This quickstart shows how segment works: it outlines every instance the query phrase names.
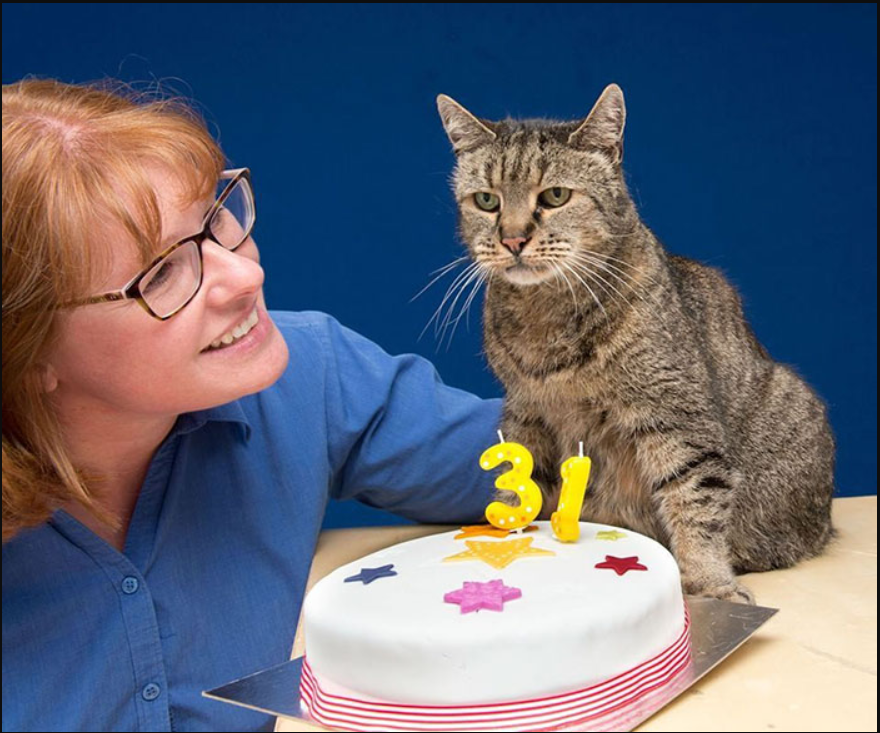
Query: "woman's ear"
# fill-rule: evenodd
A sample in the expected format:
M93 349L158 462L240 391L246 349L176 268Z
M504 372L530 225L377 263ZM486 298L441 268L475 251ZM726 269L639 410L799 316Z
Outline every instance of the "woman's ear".
M48 394L56 390L58 386L58 379L57 374L51 364L39 364L36 368L38 371L38 377L43 391Z

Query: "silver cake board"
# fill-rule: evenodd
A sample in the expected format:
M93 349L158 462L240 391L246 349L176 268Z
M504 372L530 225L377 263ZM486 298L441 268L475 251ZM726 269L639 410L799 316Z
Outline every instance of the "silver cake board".
M686 690L734 651L776 613L778 609L740 604L698 597L686 597L690 612L692 656L690 667L670 686L638 701L620 728L613 729L629 731L655 713ZM202 696L271 714L314 724L301 710L299 694L302 658L298 658L239 679L212 690L204 691ZM610 730L606 727L591 727L588 722L577 726L578 731Z

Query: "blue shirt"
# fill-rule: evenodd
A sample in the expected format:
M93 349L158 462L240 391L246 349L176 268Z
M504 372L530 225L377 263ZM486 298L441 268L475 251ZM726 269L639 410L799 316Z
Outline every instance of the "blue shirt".
M262 392L210 410L182 415L154 456L136 504L122 554L61 510L47 524L22 533L3 547L3 730L181 730L272 730L271 716L201 697L201 692L289 659L308 572L328 499L355 499L428 523L478 521L490 498L492 477L478 467L479 454L495 441L501 401L482 399L442 384L432 364L414 355L391 357L374 344L320 313L273 313L273 317L290 348L290 365L277 383Z

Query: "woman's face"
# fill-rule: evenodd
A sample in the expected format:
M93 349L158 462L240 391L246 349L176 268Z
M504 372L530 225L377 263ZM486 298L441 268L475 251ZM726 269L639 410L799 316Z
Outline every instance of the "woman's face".
M287 345L266 312L262 288L264 276L255 242L250 238L232 253L209 239L203 243L203 284L193 299L178 313L165 322L149 316L134 299L88 305L61 312L60 335L48 358L47 383L63 412L84 417L129 417L134 419L167 418L186 412L216 406L260 390L276 382L288 363ZM199 231L210 199L183 209L173 177L158 170L152 174L162 214L164 243L171 244ZM122 288L142 267L134 243L120 233L108 276L98 283L95 294ZM253 318L255 308L259 321L243 336L220 348L210 348L211 344Z

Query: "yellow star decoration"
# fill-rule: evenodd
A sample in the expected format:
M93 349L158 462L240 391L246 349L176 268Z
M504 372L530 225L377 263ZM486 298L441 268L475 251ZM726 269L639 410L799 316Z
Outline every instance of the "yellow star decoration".
M465 543L469 550L444 558L444 562L475 560L481 560L498 570L505 567L515 560L526 556L555 555L555 552L531 547L533 538L529 537L501 542L486 542L466 540Z
M620 532L616 530L605 530L603 531L598 531L596 535L596 540L608 540L615 541L619 539L628 536L624 533Z
M465 539L469 537L485 536L502 538L508 536L513 530L497 528L489 524L478 525L462 526L460 533L454 536L454 539ZM531 525L522 530L528 532L537 530L537 526Z

